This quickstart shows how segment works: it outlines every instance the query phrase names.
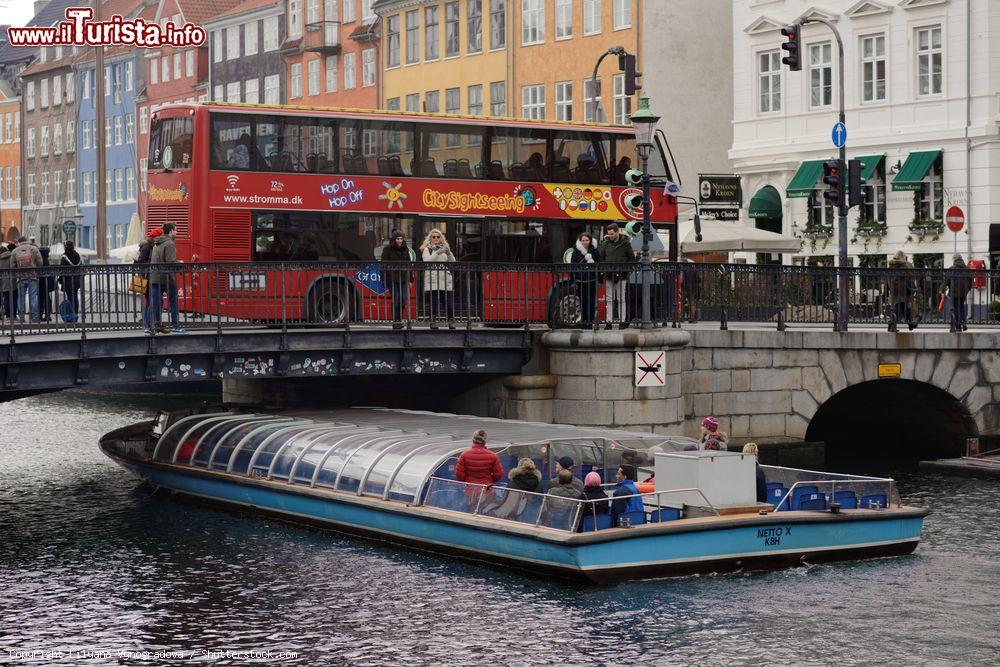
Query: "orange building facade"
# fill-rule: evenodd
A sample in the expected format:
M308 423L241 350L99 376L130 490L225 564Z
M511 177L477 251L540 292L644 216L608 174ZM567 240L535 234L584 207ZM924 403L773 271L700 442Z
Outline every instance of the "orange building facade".
M378 108L381 70L378 48L379 44L378 18L372 11L373 0L285 0L286 38L280 49L284 58L287 87L287 104L293 104L355 108Z
M0 133L0 239L7 241L15 240L21 231L21 155L20 98L12 97L4 97L0 92Z
M637 57L637 70L642 70L641 34L643 0L524 0L511 4L511 74L510 86L512 114L520 117L627 124L635 101L625 94L624 79L618 68L618 57L611 55L603 60L598 75L600 93L598 118L593 117L591 79L597 59L611 47L620 46Z

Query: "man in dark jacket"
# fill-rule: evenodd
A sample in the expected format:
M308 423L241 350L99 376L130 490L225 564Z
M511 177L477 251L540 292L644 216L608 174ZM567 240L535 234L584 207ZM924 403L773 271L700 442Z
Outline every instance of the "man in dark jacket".
M153 315L151 307L150 290L149 271L147 266L144 266L138 270L137 275L141 278L146 280L143 296L144 302L142 312L142 316L147 335L152 334L153 320ZM150 263L152 252L156 239L163 235L162 228L156 228L149 231L147 238L139 247L138 253L134 263L138 265L148 265Z
M605 315L606 329L612 329L612 322L618 322L620 328L628 327L626 301L628 270L613 270L604 273L606 306ZM599 252L602 262L610 264L627 264L632 262L634 258L631 246L631 240L621 232L617 223L613 222L606 227L606 234L599 246Z
M627 512L635 511L639 512L643 511L643 503L642 498L638 496L639 492L635 484L636 473L634 466L627 464L621 464L618 469L615 477L616 487L613 493L612 508L613 524L618 525L619 516Z
M889 279L889 291L896 322L906 321L911 332L918 325L914 320L912 311L909 306L910 293L914 290L911 278L902 270L914 268L903 251L898 251L888 264L888 268L898 270Z
M953 258L952 273L949 283L949 292L951 301L954 324L957 331L964 331L968 329L967 322L967 297L973 286L973 280L968 271L967 266L960 254L955 254Z
M584 486L581 480L573 475L572 471L574 466L574 462L572 458L568 456L562 456L555 460L555 476L549 480L548 486L550 489L559 485L559 477L564 469L570 471L571 479L571 483L574 488L582 494L584 490Z
M411 281L411 272L407 269L394 268L392 269L382 268L382 279L391 291L392 305L393 328L398 329L403 327L402 320L404 315L409 309L409 285ZM399 229L393 229L388 243L382 252L381 262L410 262L411 258L409 249L402 233Z
M174 240L176 233L173 223L164 223L162 236L155 239L150 258L150 305L153 327L158 333L171 333L186 334L187 330L180 326L179 306L176 279L176 265L181 263L177 258ZM165 292L168 297L172 327L168 328L161 324L162 314L162 297ZM153 334L151 330L146 329L147 335Z

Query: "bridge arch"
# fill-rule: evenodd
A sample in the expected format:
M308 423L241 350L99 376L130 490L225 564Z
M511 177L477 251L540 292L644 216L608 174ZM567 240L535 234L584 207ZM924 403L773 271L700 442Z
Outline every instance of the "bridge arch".
M846 387L834 394L819 406L809 422L805 437L807 441L826 443L826 457L829 462L853 459L917 460L961 455L964 450L965 438L979 434L975 419L964 403L946 390L929 383L912 379L883 379L866 381Z

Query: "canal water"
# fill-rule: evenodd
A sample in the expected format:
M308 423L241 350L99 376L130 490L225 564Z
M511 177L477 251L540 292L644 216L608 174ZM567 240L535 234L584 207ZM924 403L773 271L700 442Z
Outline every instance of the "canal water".
M0 664L14 663L31 652L63 652L59 662L162 664L164 652L183 652L174 662L243 662L243 658L294 652L293 664L653 664L808 663L997 664L1000 648L996 623L1000 611L1000 483L913 472L896 472L904 501L933 508L918 552L905 558L805 567L787 571L635 582L608 588L575 586L244 515L194 506L148 490L103 456L96 445L100 434L152 414L154 402L64 394L5 403L0 428ZM23 662L46 662L39 653Z

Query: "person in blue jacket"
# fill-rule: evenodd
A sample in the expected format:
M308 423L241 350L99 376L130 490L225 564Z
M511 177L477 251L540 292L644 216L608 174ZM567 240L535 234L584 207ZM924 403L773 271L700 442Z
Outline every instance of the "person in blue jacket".
M618 469L615 478L616 485L612 501L612 517L613 525L617 525L619 515L634 511L640 512L644 511L642 499L638 496L639 492L634 482L636 476L635 467L628 464L621 464Z

